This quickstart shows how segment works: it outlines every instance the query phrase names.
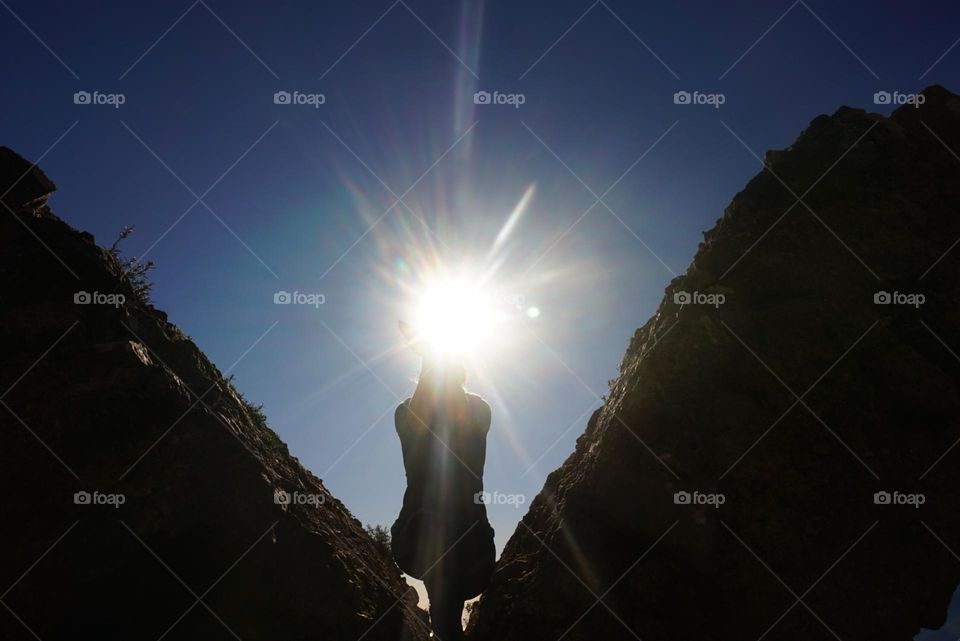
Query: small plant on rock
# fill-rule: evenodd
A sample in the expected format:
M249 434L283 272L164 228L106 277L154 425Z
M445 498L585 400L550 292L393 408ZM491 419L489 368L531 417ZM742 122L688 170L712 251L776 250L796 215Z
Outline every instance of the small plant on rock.
M117 238L108 250L119 265L122 271L122 275L130 284L137 298L143 303L150 303L150 296L153 285L148 276L148 272L155 267L154 260L143 262L136 257L124 257L120 249L120 243L131 235L135 229L135 225L129 225L122 228Z

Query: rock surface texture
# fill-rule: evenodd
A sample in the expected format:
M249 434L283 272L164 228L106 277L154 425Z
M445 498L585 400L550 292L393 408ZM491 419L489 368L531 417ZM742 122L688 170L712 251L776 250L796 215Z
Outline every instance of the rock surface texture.
M3 640L144 639L195 640L426 639L428 631L415 606L417 598L355 518L288 451L257 410L243 400L191 340L157 310L137 298L116 257L56 217L45 203L55 185L38 169L9 149L0 148L0 433L0 485L3 491L0 563L0 636ZM85 301L83 293L125 297L116 305Z
M572 455L549 478L505 548L492 583L477 606L468 631L471 641L638 639L645 641L762 639L908 641L921 629L942 626L960 571L960 393L960 157L960 98L936 85L925 90L925 105L900 107L889 118L847 107L816 118L789 149L766 154L765 167L734 199L700 247L688 271L670 283L656 315L634 334L605 405L592 416Z

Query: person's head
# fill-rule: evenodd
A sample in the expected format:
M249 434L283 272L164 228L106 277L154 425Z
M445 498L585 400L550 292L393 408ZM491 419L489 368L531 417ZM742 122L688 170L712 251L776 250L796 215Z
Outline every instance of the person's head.
M411 407L422 422L429 423L432 419L434 410L441 409L447 417L463 417L466 412L467 395L464 387L466 380L466 370L461 359L455 356L439 354L425 341L415 334L409 324L399 321L400 330L409 345L421 358L421 369Z
M457 391L462 392L466 381L466 371L463 363L459 359L447 357L430 357L424 356L422 359L421 370L417 386L427 386L431 392L443 394Z
M410 410L424 425L434 425L439 418L451 424L457 424L466 418L467 408L467 395L464 387L466 375L464 366L459 360L444 358L429 358L425 356L422 360L421 370L416 389L411 400Z

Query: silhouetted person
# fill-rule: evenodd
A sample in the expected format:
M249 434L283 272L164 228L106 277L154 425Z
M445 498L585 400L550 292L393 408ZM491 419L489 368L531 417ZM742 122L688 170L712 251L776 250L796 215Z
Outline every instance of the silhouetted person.
M495 561L494 532L487 520L486 509L481 497L483 492L482 477L485 459L486 437L491 421L490 407L481 397L464 391L465 370L459 362L424 357L416 392L395 411L395 427L400 438L407 483L401 513L391 529L393 554L400 568L409 575L424 580L429 597L431 624L435 636L442 641L458 641L463 638L461 619L464 602L482 592L492 575Z

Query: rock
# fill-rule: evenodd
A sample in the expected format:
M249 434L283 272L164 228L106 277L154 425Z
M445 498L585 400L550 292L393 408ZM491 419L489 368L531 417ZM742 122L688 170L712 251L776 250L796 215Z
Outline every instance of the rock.
M960 576L960 447L960 359L960 247L960 159L960 98L940 87L930 87L923 106L898 108L889 118L848 107L816 118L789 149L768 156L774 165L752 179L705 238L688 273L671 283L655 316L634 334L606 403L592 418L569 458L548 479L505 548L493 580L476 607L467 634L471 641L634 639L649 641L758 639L908 641L922 628L940 627ZM677 302L693 293L724 295L720 305ZM910 306L902 295L923 294L924 303Z
M44 201L56 188L53 182L37 167L20 156L9 148L0 146L0 192L0 200L15 209L40 200Z
M0 185L13 212L0 213L0 482L3 492L3 525L0 532L0 637L5 640L112 639L192 639L295 640L318 639L427 639L427 630L413 593L343 504L294 458L256 409L244 402L205 355L161 312L138 300L113 256L48 212L43 202L54 187L41 171L7 148L0 148ZM124 296L118 305L74 304L78 291ZM312 504L274 500L295 493L316 498Z

